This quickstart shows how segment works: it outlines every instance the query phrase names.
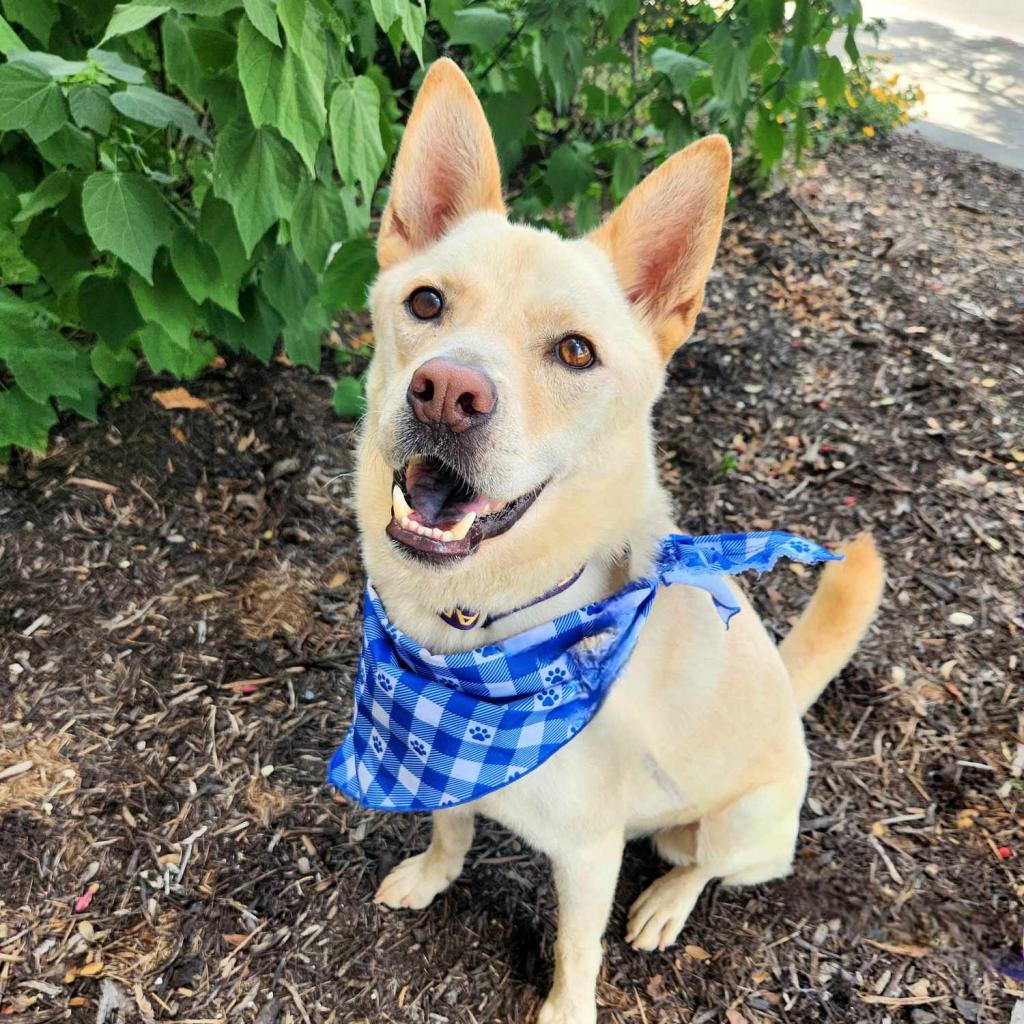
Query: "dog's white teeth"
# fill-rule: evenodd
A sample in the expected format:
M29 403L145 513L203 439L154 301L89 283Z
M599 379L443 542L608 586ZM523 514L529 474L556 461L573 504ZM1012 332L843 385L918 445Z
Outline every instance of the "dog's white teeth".
M408 503L400 486L396 483L393 488L393 511L394 517L400 521L404 525L404 521L411 515L412 510Z
M452 533L449 529L449 531L444 531L441 539L446 543L450 542L453 538Z
M469 530L472 526L477 516L476 512L471 511L466 513L458 523L451 527L450 531L446 531L444 538L446 541L451 540L461 540L465 538Z

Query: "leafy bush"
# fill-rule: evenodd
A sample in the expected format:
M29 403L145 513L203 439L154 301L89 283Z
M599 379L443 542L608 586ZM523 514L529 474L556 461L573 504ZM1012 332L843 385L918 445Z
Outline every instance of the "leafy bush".
M287 360L318 369L323 335L335 311L361 309L376 266L368 229L384 198L379 188L424 64L443 51L456 55L473 80L494 128L515 216L562 230L591 228L608 202L619 200L648 167L699 135L722 129L742 148L755 175L765 175L784 155L805 151L820 97L830 111L844 103L848 70L826 47L835 32L844 32L847 59L858 62L854 31L861 20L860 0L738 0L724 8L702 0L684 5L656 0L589 0L579 3L433 0L429 11L416 0L151 0L114 5L112 0L0 0L0 276L0 455L12 445L42 451L59 409L94 418L101 391L124 389L141 363L186 379L201 373L221 346L269 361L280 338ZM350 379L340 383L335 408L348 415L358 412L359 392Z

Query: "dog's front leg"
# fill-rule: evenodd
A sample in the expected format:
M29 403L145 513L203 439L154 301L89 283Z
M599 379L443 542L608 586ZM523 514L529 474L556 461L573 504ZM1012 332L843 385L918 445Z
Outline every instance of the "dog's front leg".
M573 848L567 842L564 849L551 853L551 860L558 901L558 928L555 949L555 968L552 988L538 1015L538 1024L593 1024L596 1020L595 987L602 956L601 941L611 909L623 851L623 838L619 835L612 835Z
M388 874L376 893L374 901L395 908L423 909L460 874L466 854L471 846L474 829L474 813L459 808L436 812L432 816L432 835L430 844L424 852L404 860Z

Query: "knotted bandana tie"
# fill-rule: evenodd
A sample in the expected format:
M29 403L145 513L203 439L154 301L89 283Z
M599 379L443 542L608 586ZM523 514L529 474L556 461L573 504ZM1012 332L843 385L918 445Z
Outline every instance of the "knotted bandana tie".
M431 653L393 625L372 585L367 585L364 608L363 647L356 675L354 721L328 768L328 781L368 808L397 811L431 811L472 801L507 785L543 763L589 724L633 651L660 585L685 584L708 591L725 626L740 609L724 577L748 570L769 571L781 556L809 564L841 558L812 542L781 532L699 536L671 535L662 542L653 577L634 580L614 594L499 642L445 656Z

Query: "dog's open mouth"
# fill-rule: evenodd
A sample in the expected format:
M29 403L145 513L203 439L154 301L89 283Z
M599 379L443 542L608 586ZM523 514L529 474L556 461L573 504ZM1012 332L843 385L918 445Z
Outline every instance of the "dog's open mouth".
M478 492L452 468L431 456L415 456L394 476L392 517L386 531L392 540L419 556L435 561L459 558L472 554L484 540L505 532L517 522L538 496L544 485L508 502L492 499Z

